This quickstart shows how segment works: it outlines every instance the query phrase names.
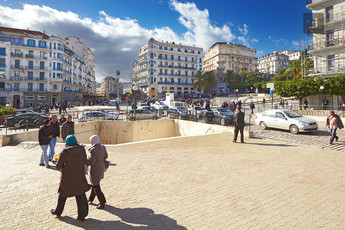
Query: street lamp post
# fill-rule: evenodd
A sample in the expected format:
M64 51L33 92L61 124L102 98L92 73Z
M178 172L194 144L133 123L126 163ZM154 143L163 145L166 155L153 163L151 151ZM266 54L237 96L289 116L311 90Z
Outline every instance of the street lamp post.
M134 105L133 107L134 111L134 116L133 120L136 120L136 105L137 107L136 103L137 105L136 100L136 91L138 90L138 86L134 85L132 88L132 93L134 102L133 106Z
M237 101L238 103L238 91L240 90L236 89L236 93Z
M324 109L323 106L323 94L324 86L320 86L321 94L321 107L320 105L322 111Z
M118 78L117 87L117 100L119 104L120 102L119 95L119 91L120 85L119 87L120 81L119 83L120 78L119 80L120 72L120 70L118 70L117 69L116 74Z
M273 103L274 97L273 99L274 91L276 89L272 88L271 87L271 92L272 106L272 110L273 108Z

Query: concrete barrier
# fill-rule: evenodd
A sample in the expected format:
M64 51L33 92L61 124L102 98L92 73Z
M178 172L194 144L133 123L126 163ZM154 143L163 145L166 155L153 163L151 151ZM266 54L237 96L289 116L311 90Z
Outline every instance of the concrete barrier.
M81 143L88 144L89 142L89 137L93 135L98 135L101 139L103 144L117 144L165 138L180 136L195 136L208 134L225 133L223 132L233 133L233 127L224 126L180 120L166 119L168 120L147 120L130 122L132 121L93 121L75 124L75 128L77 140ZM7 144L29 141L38 142L38 130L32 130L23 133L19 133L8 135L3 135L0 143L4 146L9 145ZM64 142L60 137L57 142ZM248 137L248 132L245 132L245 136Z

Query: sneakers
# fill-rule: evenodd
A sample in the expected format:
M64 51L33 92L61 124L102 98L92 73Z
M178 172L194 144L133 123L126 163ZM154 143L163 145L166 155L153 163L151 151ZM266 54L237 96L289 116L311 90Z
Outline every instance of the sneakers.
M338 142L338 139L340 138L335 138L335 142Z
M45 164L44 163L40 163L39 166L45 166Z
M44 167L49 168L50 168L50 165L47 165Z

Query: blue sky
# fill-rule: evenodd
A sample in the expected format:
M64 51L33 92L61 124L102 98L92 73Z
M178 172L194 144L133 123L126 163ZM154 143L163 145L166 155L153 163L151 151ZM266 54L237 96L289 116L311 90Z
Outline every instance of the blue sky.
M138 52L138 48L146 42L151 35L157 39L172 40L203 47L205 52L216 41L232 41L258 49L258 57L276 50L298 49L303 25L303 13L310 11L306 9L304 0L267 0L263 1L253 0L242 1L234 0L215 0L211 1L201 0L193 1L173 0L169 1L163 0L129 0L125 1L63 0L33 0L29 1L7 0L0 0L0 26L6 26L39 30L45 30L50 35L56 35L60 36L75 35L81 38L87 45L93 49L96 57L96 74L99 79L112 74L115 69L120 69L123 74L122 79L127 80L131 66Z

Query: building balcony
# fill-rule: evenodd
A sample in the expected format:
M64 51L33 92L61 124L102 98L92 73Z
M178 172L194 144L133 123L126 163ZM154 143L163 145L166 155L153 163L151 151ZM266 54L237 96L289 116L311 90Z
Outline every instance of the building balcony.
M187 85L185 86L195 85L193 83L189 83L175 82L167 82L163 81L161 82L162 81L158 82L158 84L169 85Z
M19 65L11 65L11 69L24 69L22 70L26 69L25 66Z
M4 92L5 91L10 91L25 92L47 92L49 91L45 88L31 88L33 89L28 88L24 88L22 87L18 88L12 87L8 87L10 88L5 88Z
M23 53L21 52L19 53L11 53L12 58L13 57L16 57L23 58Z
M165 68L173 68L182 69L197 70L197 68L195 67L179 66L165 65L158 65L158 67Z
M26 53L25 58L32 59L47 59L47 57L45 56L35 55L27 54Z
M2 64L4 65L0 65L0 68L6 68L6 64Z
M306 7L311 10L315 9L315 8L319 7L324 4L327 3L334 1L336 0L306 0Z
M332 39L325 41L320 41L315 42L311 45L308 45L308 49L310 49L309 53L321 52L326 51L328 52L332 50L343 49L345 45L345 37L341 38L338 38Z
M37 77L29 77L15 76L11 76L8 80L16 81L20 80L21 81L25 80L26 81L47 81L47 78Z
M192 77L195 75L177 74L178 73L173 74L169 73L171 74L167 73L158 73L159 76L169 76L184 77Z

